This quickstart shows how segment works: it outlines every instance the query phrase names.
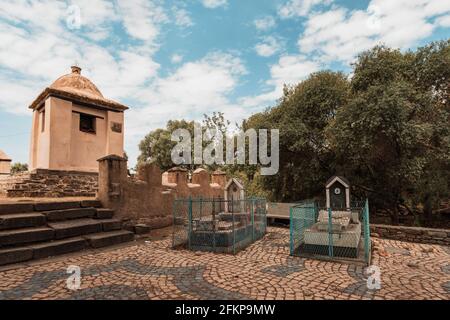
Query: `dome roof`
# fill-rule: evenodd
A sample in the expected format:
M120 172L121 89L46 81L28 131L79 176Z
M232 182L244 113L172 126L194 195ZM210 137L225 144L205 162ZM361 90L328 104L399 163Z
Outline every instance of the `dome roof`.
M0 161L2 160L7 161L11 161L11 159L6 153L1 150L0 151Z
M128 107L112 100L105 98L95 84L85 77L81 75L81 69L77 66L72 66L72 73L64 75L56 80L51 86L47 88L34 100L30 106L31 109L40 108L46 99L51 96L72 101L76 103L82 103L97 108L122 112L128 109Z
M81 68L72 65L72 73L64 75L56 80L49 88L75 93L73 94L81 94L87 96L95 96L99 98L103 98L103 96L99 89L88 79L81 75Z

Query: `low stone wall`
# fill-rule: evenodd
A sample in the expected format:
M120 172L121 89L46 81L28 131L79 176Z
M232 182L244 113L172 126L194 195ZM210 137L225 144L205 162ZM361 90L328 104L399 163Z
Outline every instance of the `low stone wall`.
M156 165L145 165L140 168L136 176L132 178L127 176L127 161L121 157L112 155L99 160L99 184L98 199L102 202L103 206L115 210L115 216L130 224L143 223L153 228L159 228L170 226L173 222L173 201L178 198L196 197L213 198L223 197L226 174L213 174L211 178L209 173L202 169L196 170L192 177L192 183L188 182L187 171L178 168L174 168L163 174Z
M79 197L95 197L98 189L98 174L86 172L62 171L37 169L31 173L27 172L0 178L0 194L9 198L28 197Z
M373 236L378 236L382 238L404 241L428 244L450 245L450 229L441 229L423 228L415 227L393 226L385 225L371 224L370 229Z

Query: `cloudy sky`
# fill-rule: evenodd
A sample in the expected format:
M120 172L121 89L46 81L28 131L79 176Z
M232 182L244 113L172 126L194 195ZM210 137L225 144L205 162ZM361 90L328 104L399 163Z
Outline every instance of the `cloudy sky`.
M83 68L83 73L97 85L105 96L131 106L126 115L126 148L133 166L138 153L137 144L144 135L154 128L161 127L170 119L201 119L203 113L223 111L230 120L238 120L274 104L281 95L283 83L296 83L312 72L325 69L347 71L356 54L379 43L406 50L415 48L433 40L450 38L450 1L438 0L116 0L78 0L66 1L44 0L0 0L0 147L16 161L27 162L31 118L28 106L42 90L60 76L68 72L75 62Z

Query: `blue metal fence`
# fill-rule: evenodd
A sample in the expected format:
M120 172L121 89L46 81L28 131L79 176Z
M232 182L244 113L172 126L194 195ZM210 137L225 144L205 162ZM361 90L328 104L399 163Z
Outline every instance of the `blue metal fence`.
M359 261L370 264L371 246L369 222L369 205L367 200L363 202L359 201L352 203L351 208L321 208L318 202L312 201L295 205L290 208L290 254L296 256L331 259Z
M227 253L235 253L257 240L263 237L266 232L267 219L266 214L266 200L261 198L250 198L242 200L224 200L220 198L205 199L201 198L190 198L186 199L178 199L174 201L173 216L172 248L182 247L191 250L220 252Z

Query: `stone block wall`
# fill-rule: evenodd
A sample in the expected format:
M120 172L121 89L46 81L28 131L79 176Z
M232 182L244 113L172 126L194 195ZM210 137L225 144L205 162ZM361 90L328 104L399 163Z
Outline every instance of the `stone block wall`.
M382 238L404 241L428 244L450 245L450 229L443 229L421 228L415 227L393 226L385 225L371 224L370 229L373 236L378 236Z
M98 173L90 173L67 171L62 171L38 169L32 172L21 173L0 178L0 194L9 198L28 197L47 197L51 198L70 197L95 197L98 189Z

